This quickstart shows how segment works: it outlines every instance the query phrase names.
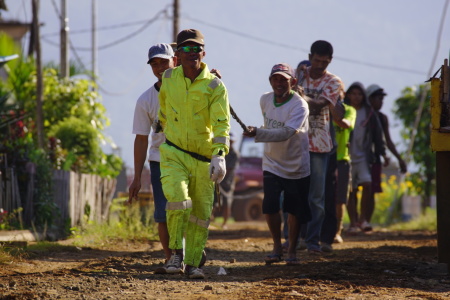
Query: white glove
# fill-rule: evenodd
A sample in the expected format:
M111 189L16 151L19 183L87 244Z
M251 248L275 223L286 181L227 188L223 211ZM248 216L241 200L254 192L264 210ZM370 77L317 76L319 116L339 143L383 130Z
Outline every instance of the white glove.
M219 183L224 179L226 172L226 168L225 159L223 156L213 155L209 168L210 178L213 182Z

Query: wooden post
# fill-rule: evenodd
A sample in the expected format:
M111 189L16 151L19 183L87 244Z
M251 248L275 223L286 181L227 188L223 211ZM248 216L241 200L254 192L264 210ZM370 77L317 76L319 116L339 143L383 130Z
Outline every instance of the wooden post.
M173 9L173 41L176 42L177 36L179 32L179 2L178 0L174 0Z
M60 27L61 25L60 34L60 78L68 78L70 69L69 64L68 40L68 30L69 32L67 13L67 0L61 0L61 14Z
M39 0L32 0L33 26L35 37L36 66L36 75L37 79L36 94L36 121L38 144L39 148L45 149L45 136L43 124L44 120L42 103L43 99L43 76L42 72L41 49L40 43L39 16Z

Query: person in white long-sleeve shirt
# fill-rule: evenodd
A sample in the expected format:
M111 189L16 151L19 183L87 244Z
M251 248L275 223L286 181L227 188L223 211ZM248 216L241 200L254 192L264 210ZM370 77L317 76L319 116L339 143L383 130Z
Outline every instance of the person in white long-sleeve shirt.
M280 202L280 195L284 191L283 211L288 213L288 222L289 226L288 239L294 241L298 240L300 225L307 223L311 218L308 199L310 180L310 164L308 131L309 125L308 121L309 111L307 102L292 89L297 85L292 68L284 63L273 66L269 78L273 91L263 94L260 100L260 104L264 120L264 126L260 128L249 126L248 131L243 134L255 138L255 142L264 142L263 169L263 182L264 188L263 211L274 243L272 252L263 259L269 264L282 261L281 227ZM296 243L290 243L285 261L289 265L295 265L301 263L296 256Z

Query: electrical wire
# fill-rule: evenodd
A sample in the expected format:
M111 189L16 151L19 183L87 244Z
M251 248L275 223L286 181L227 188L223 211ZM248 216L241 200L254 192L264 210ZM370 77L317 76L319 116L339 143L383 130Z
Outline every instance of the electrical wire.
M123 28L133 26L139 25L143 23L147 23L148 19L144 20L138 21L118 24L107 26L105 26L97 27L97 31L110 30ZM71 30L70 33L73 34L91 33L93 29L81 29L77 30ZM41 35L46 37L55 36L61 34L58 32L54 32L52 33L48 33L43 35Z
M420 121L422 114L425 101L428 90L426 86L422 91L422 92L418 108L416 112L416 116L414 124L412 130L410 142L406 155L406 162L409 161L412 150ZM435 49L433 57L432 62L429 69L427 78L429 78L432 74L439 50L442 37L442 34L449 2L449 0L446 0L442 11L441 18L436 41Z
M309 53L308 49L303 48L262 38L239 31L230 29L187 16L183 16L185 19L235 35L248 39L249 39L274 46L291 49L291 50L300 51L304 53ZM114 46L132 38L147 28L151 24L157 20L158 20L162 13L166 18L168 14L168 7L171 5L167 5L164 9L158 12L154 17L148 20L119 24L101 28L106 29L115 29L142 23L145 22L143 26L134 32L113 42L98 47L98 50L103 50ZM363 65L375 68L387 70L420 75L424 75L423 71L378 64L356 60L339 56L334 56L334 59L354 64ZM59 33L53 33L40 36L44 41L54 46L59 46L59 44L52 41L46 37L58 34ZM92 47L76 47L75 49L82 51L92 51ZM80 33L91 32L87 29L77 31ZM51 0L59 16L59 13L54 2L56 0Z
M136 31L116 41L106 45L96 48L99 50L107 48L117 44L131 38L141 32L154 22L159 19L160 15L163 14L167 16L167 13L169 5L162 10L157 13L152 19L146 20L144 25ZM106 95L113 96L122 96L126 94L139 83L139 80L133 80L131 84L126 88L119 92L110 92L106 89L98 82L96 82L99 90ZM92 48L83 48L75 47L71 39L69 38L69 44L72 51L78 64L80 65L82 69L87 70L87 68L78 54L77 50L87 50L92 51ZM41 36L41 39L51 45L58 47L60 46L59 43L53 42L45 36L52 36L50 35ZM62 17L56 4L55 0L52 0L52 4L56 14L61 21ZM137 78L141 78L145 68L142 68ZM109 27L114 28L122 27L123 23L122 25L117 25ZM89 32L93 32L90 29Z
M251 39L263 43L274 46L291 49L292 50L300 51L304 53L309 53L309 50L282 43L275 42L272 40L265 39L248 34L238 31L233 30L203 21L198 19L192 18L188 16L183 16L183 18L187 19L194 22L226 32L249 39ZM424 75L423 71L401 68L390 66L371 63L356 60L342 57L338 56L333 56L333 60L339 60L355 64L364 65L376 68L388 70L408 73L412 73L420 75Z
M51 2L56 14L57 14L59 20L63 19L62 18L62 16L55 1L56 0L52 0Z
M413 148L417 131L423 111L423 109L425 102L426 96L428 92L428 85L425 85L420 96L420 100L419 105L416 112L416 117L412 128L410 140L405 156L405 162L407 166L411 158L411 155ZM442 11L440 23L438 31L434 54L427 77L431 76L433 71L434 65L436 61L442 37L442 33L445 21L446 14L450 0L446 0ZM391 220L395 209L399 200L398 197L398 189L396 189L394 195L393 202L388 210L388 220ZM405 174L400 174L399 179L399 186L403 185L405 178Z
M143 31L149 26L160 18L161 15L167 15L168 11L167 7L157 13L154 17L147 21L142 27L135 31L117 40L107 44L97 47L97 50L102 50L115 46L128 40L132 38L137 35ZM82 51L92 51L92 47L76 47L77 50Z
M117 40L107 44L97 47L97 50L103 50L115 46L128 40L132 38L137 35L143 31L149 26L156 21L163 15L163 17L167 17L168 13L169 6L168 4L165 8L156 13L154 17L146 21L145 24L135 31ZM51 45L59 47L59 43L53 42L44 35L40 37L41 39ZM52 0L52 3L59 20L61 19L61 15L55 2L55 0ZM92 51L92 47L74 47L74 49L81 51Z

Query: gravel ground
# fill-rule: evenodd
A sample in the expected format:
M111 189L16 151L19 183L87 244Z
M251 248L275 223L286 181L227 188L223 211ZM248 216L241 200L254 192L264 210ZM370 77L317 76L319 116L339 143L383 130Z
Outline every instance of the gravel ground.
M206 280L192 280L183 275L157 275L152 271L163 263L161 248L157 242L143 243L132 242L118 243L112 247L98 249L73 247L70 240L59 242L65 246L53 251L35 252L19 260L0 266L0 299L197 299L430 299L450 299L450 278L448 274L448 265L437 263L436 232L420 231L410 231L394 232L379 230L369 234L346 236L344 244L335 244L333 253L319 256L311 255L304 251L297 251L302 263L297 266L287 266L283 263L265 265L263 259L273 246L265 223L242 223L230 224L228 230L212 229L206 249L208 260L204 268ZM217 275L221 267L227 275Z

